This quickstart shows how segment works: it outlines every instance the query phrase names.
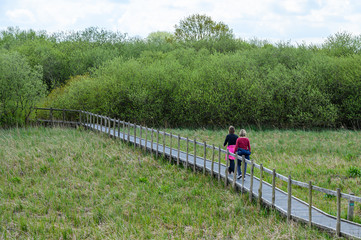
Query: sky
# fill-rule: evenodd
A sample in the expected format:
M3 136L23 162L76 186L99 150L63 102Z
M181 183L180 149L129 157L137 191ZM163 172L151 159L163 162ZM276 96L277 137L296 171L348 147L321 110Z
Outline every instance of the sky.
M0 30L4 30L8 27L18 27L22 30L45 30L49 33L75 30L73 31L83 30L89 27L94 27L124 33L131 37L137 37L146 38L150 33L158 31L165 31L173 33L176 25L183 19L193 14L204 14L211 17L215 22L223 22L233 30L235 37L247 40L253 39L266 40L273 42L311 43L316 44L322 43L330 36L340 32L346 32L356 35L361 35L361 0L355 0L0 0Z

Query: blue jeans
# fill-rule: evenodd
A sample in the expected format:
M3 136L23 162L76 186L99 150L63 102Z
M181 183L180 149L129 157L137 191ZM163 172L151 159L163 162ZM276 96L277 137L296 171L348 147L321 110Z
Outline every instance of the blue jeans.
M241 156L244 155L246 159L250 160L250 158L251 152L249 150L245 150L245 149L240 148L237 150L237 154ZM238 175L242 175L241 167L242 161L243 160L238 159L237 162L238 166L237 167L237 171ZM247 168L247 164L245 161L245 171L244 176L247 176L245 175Z

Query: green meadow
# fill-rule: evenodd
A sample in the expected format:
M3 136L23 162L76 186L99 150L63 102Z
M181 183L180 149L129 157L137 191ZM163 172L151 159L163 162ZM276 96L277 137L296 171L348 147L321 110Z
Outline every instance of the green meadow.
M292 223L288 224L285 219L276 212L265 208L257 209L256 203L249 203L247 198L224 186L209 175L195 174L190 170L170 164L167 160L155 158L118 140L93 132L80 129L48 128L37 127L25 129L0 130L0 239L332 239L334 236L302 224ZM305 152L305 159L301 158L300 149L310 149L311 141L302 138L319 137L318 133L270 131L248 131L254 151L254 160L259 161L263 160L265 166L270 167L277 164L281 173L290 171L301 180L311 177L330 187L333 182L333 177L330 183L320 175L327 169L333 169L329 166L330 160L322 157L330 148L313 152L312 166L308 163L310 170L291 168L292 163L300 164L312 155ZM223 142L224 131L188 130L173 130L188 136L197 136L214 143ZM351 161L359 160L359 156L349 159L344 159L341 150L333 158L348 166ZM350 136L346 144L357 139L360 133L348 132L339 132L336 137ZM286 148L281 142L281 135L289 135L284 141L291 141L297 146ZM319 134L329 141L335 141L335 132ZM348 148L351 154L357 154L357 147L360 143L354 142L354 148ZM339 176L346 175L348 169L345 165L340 171ZM289 152L289 158L284 158L284 151ZM346 186L352 189L353 185L351 180ZM332 153L343 147L343 142ZM270 148L274 149L272 156L268 152ZM315 164L322 164L322 169ZM275 151L282 146L283 150ZM304 147L305 141L310 143Z

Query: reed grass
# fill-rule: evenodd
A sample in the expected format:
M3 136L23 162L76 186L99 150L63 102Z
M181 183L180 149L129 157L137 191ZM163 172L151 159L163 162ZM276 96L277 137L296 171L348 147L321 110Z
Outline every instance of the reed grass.
M193 173L189 170L171 165L166 161L154 158L130 147L120 141L93 132L71 129L38 127L40 128L0 130L0 239L331 239L331 236L314 228L310 229L301 224L288 224L278 213L265 209L257 210L257 206L244 199L237 193L225 188L211 177Z

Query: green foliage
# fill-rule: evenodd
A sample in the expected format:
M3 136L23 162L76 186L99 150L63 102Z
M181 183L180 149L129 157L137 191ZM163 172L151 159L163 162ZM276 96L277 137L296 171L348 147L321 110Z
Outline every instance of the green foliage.
M221 126L238 123L267 126L308 128L313 127L334 127L342 124L354 126L359 123L359 107L360 91L356 91L361 87L358 75L361 71L361 58L357 57L336 59L319 54L314 54L304 47L296 48L285 43L277 46L268 46L260 48L248 48L232 53L213 52L205 48L198 49L181 47L169 52L153 51L143 51L138 58L129 59L123 58L116 58L93 71L92 75L79 77L79 81L69 81L67 85L51 94L52 100L47 103L48 106L86 109L130 121L144 123L151 125L176 126Z
M212 18L206 15L194 14L180 21L179 25L175 25L175 36L177 40L184 41L193 41L206 40L226 38L233 38L232 30L225 24L221 22L216 22L211 19Z
M347 171L347 176L352 178L355 177L361 177L361 169L355 166L350 166L348 170Z
M205 15L194 14L182 20L176 26L175 33L161 32L151 33L146 39L134 38L118 32L113 32L93 27L81 31L61 32L50 35L43 31L24 31L17 28L9 28L0 32L0 53L13 55L25 62L24 68L29 68L40 75L50 94L43 105L64 108L86 109L136 122L142 122L150 125L193 126L222 126L239 123L259 126L294 127L306 128L315 127L346 127L361 128L361 73L360 36L354 36L347 32L339 33L329 37L324 44L319 46L305 45L293 46L289 42L273 44L265 40L254 39L247 41L235 39L227 25L221 22L217 23ZM15 107L16 117L2 110L0 117L1 124L11 125L22 121L30 112L21 110L29 108L7 100L7 104ZM12 71L9 62L1 67L5 73ZM33 97L21 97L37 102L42 94Z
M19 54L15 52L1 51L0 49L0 126L10 126L16 123L20 124L24 124L30 113L32 108L36 102L44 96L45 92L45 88L41 81L42 69L40 66L30 67L26 60Z

